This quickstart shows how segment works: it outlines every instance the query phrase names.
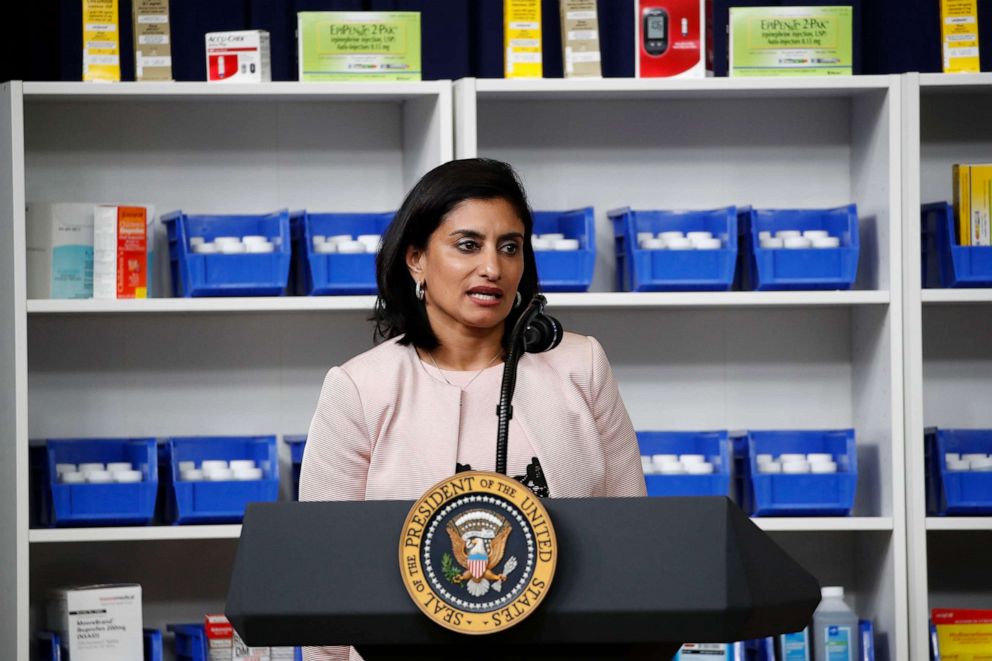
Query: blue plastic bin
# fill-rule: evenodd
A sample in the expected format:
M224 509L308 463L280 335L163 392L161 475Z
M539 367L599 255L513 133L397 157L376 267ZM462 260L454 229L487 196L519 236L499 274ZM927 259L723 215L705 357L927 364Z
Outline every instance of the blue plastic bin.
M686 432L672 431L638 431L636 434L642 457L657 454L701 454L706 456L708 461L714 464L714 473L709 475L645 475L648 496L730 496L731 461L732 453L727 431Z
M945 201L923 205L921 212L921 237L923 286L931 288L961 288L992 287L992 246L960 246L955 227L953 207Z
M304 211L290 213L290 220L294 254L293 291L299 295L353 295L377 293L375 253L353 254L317 254L313 249L312 237L316 235L328 236L349 234L355 237L365 234L383 234L394 217L394 212L380 213L313 213Z
M992 472L970 471L948 471L945 453L992 453L992 429L948 429L930 428L925 431L925 460L927 481L927 512L933 515L983 515L992 514Z
M174 634L174 654L176 661L206 661L207 655L205 629L203 624L168 624L166 629Z
M38 658L43 661L59 661L63 658L61 647L61 638L58 633L49 631L41 631L36 636L38 644ZM163 653L162 634L158 629L143 629L143 638L144 661L163 661Z
M277 500L279 488L276 436L231 436L227 437L169 437L159 448L159 462L166 488L164 517L167 521L178 524L199 523L236 523L242 520L246 505L250 502L269 502ZM179 480L178 464L182 461L193 461L198 464L207 459L217 460L252 459L263 472L263 479L248 481L207 481L187 482Z
M286 294L291 256L289 217L288 209L268 214L254 215L188 215L179 210L160 217L167 229L173 290L176 297L247 296L280 296ZM202 237L208 242L219 236L242 236L263 235L276 244L274 253L258 254L197 254L192 252L189 243L190 237Z
M596 238L594 209L589 207L568 211L533 211L534 227L532 232L536 235L561 232L567 239L578 239L580 248L576 251L555 251L544 250L535 252L540 289L545 292L585 292L591 287L596 257Z
M301 469L307 434L301 435L285 435L284 440L290 450L293 478L294 500L299 501L299 485Z
M613 223L615 242L617 285L618 291L678 291L729 290L733 283L738 254L738 235L736 207L729 207L704 211L635 211L627 207L609 211L608 216ZM656 234L663 231L708 231L723 241L723 248L715 250L645 250L640 248L637 241L637 232L649 232Z
M860 249L859 226L856 205L826 209L746 209L741 211L739 219L742 255L742 288L760 291L783 290L846 290L851 288L856 279ZM764 249L760 247L760 232L769 230L773 234L779 230L827 230L831 236L840 238L840 248L781 249Z
M163 641L161 631L157 629L143 629L144 661L163 661Z
M38 514L40 525L49 527L84 526L146 525L154 519L158 482L158 474L155 456L155 438L133 438L129 439L70 439L48 440L44 446L31 447L32 473L39 487L34 493L39 497ZM137 483L79 484L60 484L55 469L57 463L121 462L128 461L143 474L143 482Z
M857 479L857 456L854 429L836 430L782 430L770 431L752 430L732 434L735 456L743 470L736 480L738 503L743 510L754 516L847 516L853 508ZM837 465L837 472L832 474L762 474L757 471L756 455L762 454L780 455L784 453L831 453Z

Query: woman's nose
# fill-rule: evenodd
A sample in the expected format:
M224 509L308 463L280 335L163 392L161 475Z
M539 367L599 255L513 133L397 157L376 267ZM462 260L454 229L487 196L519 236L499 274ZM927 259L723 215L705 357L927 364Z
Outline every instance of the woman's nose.
M501 272L499 261L499 257L495 249L482 251L482 260L480 264L480 269L481 273L491 280L495 280L499 279Z

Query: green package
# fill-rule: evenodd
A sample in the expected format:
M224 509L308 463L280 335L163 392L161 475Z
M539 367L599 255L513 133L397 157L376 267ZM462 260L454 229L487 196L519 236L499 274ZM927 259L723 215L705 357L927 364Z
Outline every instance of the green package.
M421 80L421 41L419 12L298 12L298 53L299 81L382 80Z
M848 6L826 6L822 7L736 7L730 8L730 76L812 76L851 75L853 71L852 42L852 8Z

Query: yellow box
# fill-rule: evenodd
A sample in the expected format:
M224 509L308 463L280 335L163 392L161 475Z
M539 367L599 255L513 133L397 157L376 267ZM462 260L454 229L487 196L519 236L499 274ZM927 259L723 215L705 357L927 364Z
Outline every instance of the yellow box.
M943 72L948 73L967 73L980 72L977 0L941 0L940 5Z
M83 42L83 81L103 81L116 82L121 80L120 62L118 0L82 0Z
M541 17L541 0L504 0L504 41L505 59L504 74L506 78L543 78Z
M989 218L992 213L992 164L955 164L952 169L954 206L957 223L959 245L965 246L992 246L992 223Z

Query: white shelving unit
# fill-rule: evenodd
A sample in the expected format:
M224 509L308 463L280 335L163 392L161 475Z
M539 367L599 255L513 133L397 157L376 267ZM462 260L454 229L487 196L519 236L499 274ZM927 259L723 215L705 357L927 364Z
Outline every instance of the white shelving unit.
M926 427L992 428L992 347L988 343L992 321L992 289L921 289L920 204L952 200L951 168L954 163L989 162L992 151L992 125L987 118L992 106L992 75L907 74L904 78L905 248L904 252L906 351L905 387L909 609L912 659L928 659L928 620L931 607L988 608L992 599L992 576L984 550L992 543L992 517L928 517L926 512L923 434Z
M590 301L632 296L653 303L625 310L621 320L588 307L567 308L560 315L566 326L597 337L604 344L637 429L774 428L855 427L859 449L859 486L854 519L763 520L758 522L826 584L843 584L860 616L875 619L882 658L904 659L907 651L903 463L901 233L901 80L897 77L859 77L846 79L517 81L468 79L455 82L456 153L459 157L488 156L511 162L524 180L534 209L545 210L595 206L597 226L597 262ZM614 294L613 235L605 211L626 205L638 209L706 208L749 204L757 207L798 208L838 206L854 201L859 207L862 252L858 278L854 291L817 293Z
M27 301L25 297L25 202L69 200L85 202L128 201L153 203L159 212L180 208L195 213L259 213L287 207L334 211L383 211L397 208L405 193L429 169L453 158L451 83L443 81L387 84L281 84L222 86L192 83L140 84L10 83L2 87L2 182L0 322L0 367L2 371L0 524L16 533L0 540L0 657L26 661L48 587L84 581L134 581L143 584L145 622L156 627L221 610L240 525L50 530L28 529L28 438L306 432L325 369L368 347L372 336L365 323L372 298L101 301Z
M24 202L131 200L196 212L261 212L283 207L367 211L393 209L423 171L456 155L501 157L518 168L536 210L596 206L599 256L592 293L548 296L566 327L598 337L606 347L636 428L651 429L854 427L859 441L859 485L854 517L755 520L825 584L844 584L859 615L875 619L881 659L904 659L908 651L903 427L902 114L901 77L859 77L846 79L521 81L465 80L450 84L209 86L204 84L9 84L3 87L3 178L0 240L0 363L6 399L0 405L0 433L12 441L0 444L0 520L18 533L0 542L0 627L12 628L1 656L23 661L46 588L80 580L135 580L144 586L146 620L155 627L221 607L239 526L34 530L28 529L27 452L28 438L205 434L299 433L306 430L326 368L369 348L371 297L110 301L25 300ZM734 204L774 207L838 206L854 201L860 210L862 257L855 289L848 292L728 292L633 294L613 292L613 238L604 213L611 208L703 208Z

